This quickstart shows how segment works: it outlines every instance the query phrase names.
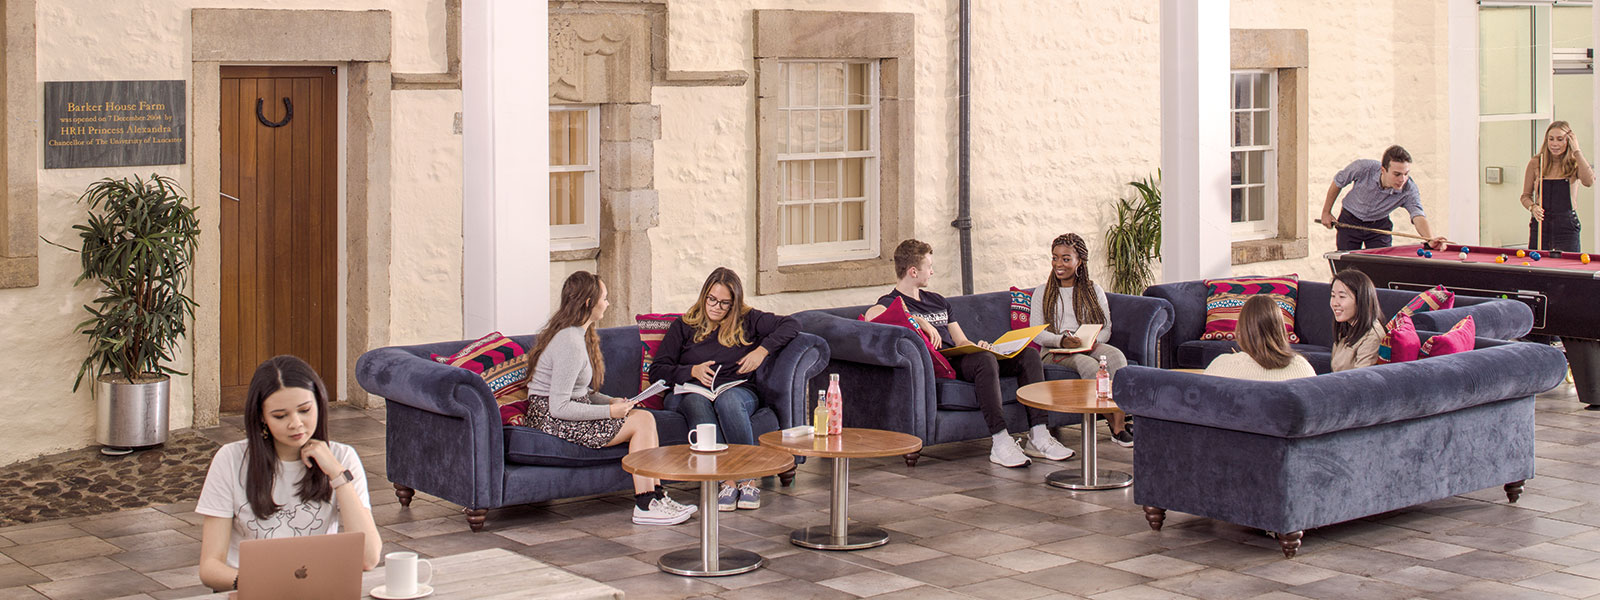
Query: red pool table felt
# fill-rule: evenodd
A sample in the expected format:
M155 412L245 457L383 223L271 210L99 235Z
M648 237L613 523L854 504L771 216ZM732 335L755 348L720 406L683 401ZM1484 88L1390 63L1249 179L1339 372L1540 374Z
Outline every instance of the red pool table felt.
M1559 257L1550 257L1547 252L1540 252L1544 255L1541 260L1535 261L1530 257L1516 257L1517 249L1471 246L1467 246L1471 249L1465 262L1484 263L1496 263L1497 256L1504 254L1507 258L1505 265L1512 266L1522 266L1522 261L1527 261L1529 265L1538 267L1581 270L1595 272L1600 270L1600 256L1593 256L1590 264L1582 264L1579 253L1564 253ZM1410 257L1419 260L1427 260L1461 262L1459 255L1463 245L1447 245L1446 250L1434 250L1432 258L1428 259L1417 255L1417 250L1423 247L1420 243L1383 248L1352 251L1360 254Z

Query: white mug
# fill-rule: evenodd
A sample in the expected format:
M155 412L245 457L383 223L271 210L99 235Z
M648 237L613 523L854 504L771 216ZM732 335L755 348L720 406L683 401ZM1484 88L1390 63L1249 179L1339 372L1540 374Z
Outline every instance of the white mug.
M705 423L699 425L688 433L688 440L694 449L705 451L715 449L717 442L716 443L717 426L713 423Z
M389 596L405 597L415 595L418 591L418 586L431 583L431 562L425 559L419 559L415 552L391 552L385 556L386 576L386 590ZM425 575L419 578L418 573L418 565L423 566Z

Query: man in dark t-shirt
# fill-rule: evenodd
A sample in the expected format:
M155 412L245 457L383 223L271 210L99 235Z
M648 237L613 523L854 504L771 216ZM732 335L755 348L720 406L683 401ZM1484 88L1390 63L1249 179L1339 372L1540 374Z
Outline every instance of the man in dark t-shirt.
M1002 359L992 352L977 352L957 357L951 362L961 380L973 383L980 408L992 437L991 462L1008 467L1023 467L1030 463L1029 454L1056 461L1069 460L1075 453L1061 444L1047 428L1045 411L1026 407L1030 428L1027 453L1012 438L1005 422L999 377L1017 375L1021 385L1044 381L1041 358L1037 349L1030 347L1012 358ZM865 318L870 320L881 314L897 300L901 301L914 322L937 348L947 348L972 343L987 350L988 341L971 342L963 332L949 302L941 295L923 290L933 275L932 247L924 242L909 238L899 244L894 255L898 283L865 312Z

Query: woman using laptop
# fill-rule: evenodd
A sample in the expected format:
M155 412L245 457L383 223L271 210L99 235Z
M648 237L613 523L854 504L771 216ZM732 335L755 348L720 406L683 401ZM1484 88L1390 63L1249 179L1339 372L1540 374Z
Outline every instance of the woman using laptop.
M327 440L328 392L322 380L306 362L290 355L277 355L258 366L247 389L245 409L245 439L223 445L212 460L195 511L204 516L199 574L203 584L215 590L237 589L238 549L241 540L305 536L351 531L365 533L363 568L369 570L378 565L382 543L371 512L364 468L357 453L348 445Z

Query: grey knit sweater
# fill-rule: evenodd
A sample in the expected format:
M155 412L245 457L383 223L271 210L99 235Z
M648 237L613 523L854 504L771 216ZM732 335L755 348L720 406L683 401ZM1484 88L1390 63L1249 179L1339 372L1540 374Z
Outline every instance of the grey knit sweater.
M529 396L548 396L550 416L571 421L583 421L610 418L611 397L589 389L593 376L593 369L587 353L582 326L574 326L556 332L534 367L528 386Z

